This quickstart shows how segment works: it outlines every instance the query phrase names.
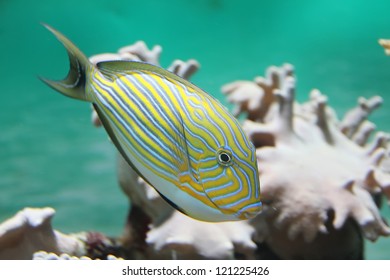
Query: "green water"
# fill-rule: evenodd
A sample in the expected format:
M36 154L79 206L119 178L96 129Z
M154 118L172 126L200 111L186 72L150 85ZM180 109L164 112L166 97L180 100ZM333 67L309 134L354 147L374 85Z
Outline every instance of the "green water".
M298 101L305 101L308 93L314 86L330 97L329 102L341 116L349 108L355 105L358 97L379 94L385 98L385 104L370 118L380 130L390 132L390 57L386 57L377 42L378 38L390 38L390 1L334 1L272 1L218 0L134 1L128 0L62 1L42 0L38 1L0 0L0 96L0 222L25 206L39 207L50 206L57 210L53 226L62 231L98 230L108 234L118 235L121 231L128 207L126 199L117 187L115 171L115 152L102 128L97 130L91 125L89 104L65 98L47 87L37 79L37 74L53 78L62 78L67 73L67 57L61 45L38 22L49 23L71 38L88 55L115 51L121 46L144 40L148 45L161 44L164 49L161 59L162 66L168 66L173 59L197 58L203 68L193 77L194 82L221 100L220 85L238 79L249 79L262 74L267 66L287 62L294 64L298 78ZM367 259L390 259L390 238L381 238L375 243L367 243ZM385 206L383 213L390 219L390 210Z

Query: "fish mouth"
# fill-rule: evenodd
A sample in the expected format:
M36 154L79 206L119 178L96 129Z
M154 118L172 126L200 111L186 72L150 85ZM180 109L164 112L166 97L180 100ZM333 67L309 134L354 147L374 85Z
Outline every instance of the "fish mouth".
M255 218L255 217L261 213L262 209L262 203L260 202L256 203L256 204L248 206L244 208L246 210L241 209L237 214L236 212L236 217L241 220L246 220Z

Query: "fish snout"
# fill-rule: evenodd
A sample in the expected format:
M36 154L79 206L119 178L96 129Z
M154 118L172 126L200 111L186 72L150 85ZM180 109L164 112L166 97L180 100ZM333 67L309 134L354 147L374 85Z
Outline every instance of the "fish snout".
M241 220L246 220L255 218L257 215L261 213L262 207L261 203L255 207L251 207L250 209L247 209L238 213L237 217Z

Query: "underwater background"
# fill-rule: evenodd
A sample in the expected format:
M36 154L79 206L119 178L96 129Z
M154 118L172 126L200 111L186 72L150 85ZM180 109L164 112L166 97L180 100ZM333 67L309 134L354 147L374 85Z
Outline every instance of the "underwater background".
M384 105L369 118L379 129L390 133L390 57L386 57L382 48L377 42L379 38L390 38L390 1L364 1L354 0L302 1L194 0L137 1L127 0L55 1L0 0L0 222L25 207L54 207L57 212L53 221L53 227L65 233L92 230L118 236L122 231L128 209L127 199L121 192L116 180L116 152L103 129L97 129L92 126L90 104L65 98L39 81L38 76L59 79L64 77L68 70L67 56L62 46L39 22L48 23L69 37L88 56L105 52L114 52L121 47L143 39L149 47L159 43L164 49L160 60L163 67L167 67L174 59L197 59L201 65L200 71L192 78L193 82L229 106L220 91L222 85L238 79L251 80L256 76L262 76L269 65L282 65L285 61L294 65L297 78L297 101L307 100L310 89L316 88L329 97L328 104L333 107L341 118L347 110L355 106L359 96L370 97L378 94L384 98ZM376 243L366 242L366 259L390 259L390 238L380 238ZM385 202L381 213L390 221L390 209Z

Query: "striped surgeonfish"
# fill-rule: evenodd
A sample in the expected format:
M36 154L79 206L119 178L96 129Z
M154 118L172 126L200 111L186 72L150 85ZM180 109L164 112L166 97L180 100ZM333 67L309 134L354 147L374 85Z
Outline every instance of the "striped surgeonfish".
M64 95L92 103L113 143L129 164L169 203L184 214L199 220L213 222L248 219L257 215L261 210L259 179L255 149L244 133L238 121L215 99L193 84L166 70L156 66L140 62L128 61L109 61L98 63L95 67L74 44L58 31L49 26L45 25L67 49L71 68L66 78L60 81L56 81L40 78L47 84Z

